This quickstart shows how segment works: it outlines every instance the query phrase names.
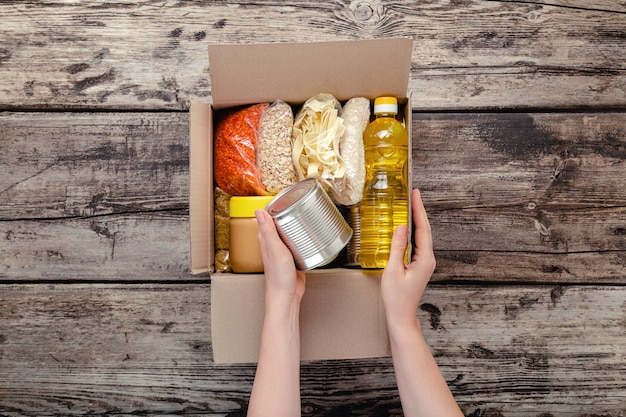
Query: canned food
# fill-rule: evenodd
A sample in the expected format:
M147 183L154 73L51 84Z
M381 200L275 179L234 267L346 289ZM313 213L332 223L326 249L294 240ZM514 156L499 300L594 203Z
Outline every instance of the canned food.
M353 231L343 217L326 192L314 177L299 182L285 189L275 196L265 208L274 220L280 237L293 254L296 266L300 270L308 270L326 265L335 259L351 238Z
M352 229L353 231L353 235L347 245L346 258L345 266L354 267L359 267L360 235L360 208L359 203L348 208L346 212L346 220Z

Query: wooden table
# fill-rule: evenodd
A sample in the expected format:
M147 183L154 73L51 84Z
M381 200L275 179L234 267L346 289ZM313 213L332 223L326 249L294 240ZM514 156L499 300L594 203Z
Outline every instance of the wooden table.
M419 311L428 341L466 416L626 416L626 3L620 0L486 1L242 1L188 2L184 1L100 2L48 1L0 2L0 260L0 415L244 415L255 369L254 365L217 365L211 362L210 315L210 277L190 275L188 215L189 97L210 98L207 44L327 40L407 36L415 38L410 88L413 95L414 183L422 189L433 228L438 267ZM390 359L306 362L301 368L304 416L398 416L401 412Z

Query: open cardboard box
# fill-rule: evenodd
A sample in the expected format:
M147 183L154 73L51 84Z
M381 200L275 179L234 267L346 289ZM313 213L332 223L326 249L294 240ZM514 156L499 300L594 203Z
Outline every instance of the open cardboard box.
M257 361L264 310L264 276L260 274L238 274L214 272L213 199L213 115L223 109L234 106L281 100L297 106L318 93L332 93L342 104L351 97L363 96L372 100L381 94L399 97L399 110L411 138L411 96L407 93L413 41L407 37L386 39L351 41L208 46L212 91L212 104L193 99L191 104L190 153L190 222L192 273L211 272L211 326L214 362L220 363L253 362ZM307 286L301 309L301 356L303 360L357 358L386 356L390 354L386 324L380 291L380 271L341 268L307 271Z

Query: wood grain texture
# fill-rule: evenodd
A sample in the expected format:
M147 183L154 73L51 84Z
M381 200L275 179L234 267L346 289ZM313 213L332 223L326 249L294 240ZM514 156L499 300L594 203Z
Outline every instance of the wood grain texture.
M0 285L0 412L4 415L80 414L107 415L116 414L133 415L146 413L152 415L191 414L230 416L244 416L255 368L254 364L216 366L211 362L209 285L38 284L40 285ZM466 416L622 416L626 399L626 336L625 327L626 296L624 287L593 287L562 286L514 287L432 286L428 288L418 313L428 341ZM302 364L303 416L333 416L342 415L401 416L390 358L343 361L310 361Z
M433 229L438 267L417 313L439 364L467 417L626 417L626 191L626 2L622 0L332 1L72 1L0 1L0 122L0 416L86 415L176 415L245 416L255 365L216 365L211 362L210 277L189 274L188 185L188 105L192 94L208 101L211 95L207 49L208 44L334 40L408 36L414 39L410 85L413 107L413 181L422 190ZM307 362L302 365L303 416L401 416L390 358Z
M423 193L434 233L434 244L439 263L434 279L519 282L624 283L626 267L626 114L621 112L595 113L415 113L413 125L413 182ZM10 139L0 157L0 234L3 238L0 253L5 260L0 267L0 279L81 279L92 280L189 278L188 183L188 115L184 113L62 113L6 113L0 116L0 126Z
M398 1L391 2L355 0L338 2L295 1L227 2L146 1L141 3L36 1L0 2L3 24L0 28L0 109L188 109L190 95L208 98L211 90L206 50L209 43L249 43L376 38L407 35L415 40L410 88L414 107L420 110L461 109L623 107L626 103L626 41L623 22L626 9L623 2L566 0L555 2L466 1L462 2L432 1L428 2Z
M623 282L626 277L626 163L626 121L624 113L525 113L499 114L436 114L414 113L413 184L422 189L434 232L433 238L439 261L436 277L478 279L493 277L492 272L498 270L498 278L509 281Z
M107 113L18 113L0 115L0 125L5 136L0 161L0 233L3 237L0 247L0 277L11 279L83 280L137 279L143 276L152 279L189 278L188 177L188 115L180 113L145 114Z
M0 234L2 241L0 248L0 280L47 280L51 281L76 280L98 281L107 280L160 280L203 279L190 275L190 244L188 214L187 210L100 216L93 217L49 220L0 222Z
M4 136L0 160L0 220L82 217L100 216L109 214L188 209L189 159L189 113L173 113L0 113L0 128Z

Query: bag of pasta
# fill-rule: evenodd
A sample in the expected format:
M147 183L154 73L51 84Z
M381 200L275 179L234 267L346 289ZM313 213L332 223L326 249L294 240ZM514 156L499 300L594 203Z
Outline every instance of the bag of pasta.
M341 113L341 104L333 95L322 93L308 99L296 115L292 133L292 153L293 161L299 180L307 178L317 178L327 192L337 187L337 180L343 178L345 174L345 164L340 155L339 144L345 129ZM334 192L340 193L341 189Z

